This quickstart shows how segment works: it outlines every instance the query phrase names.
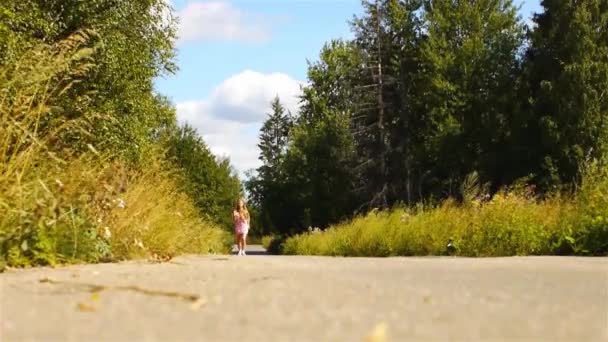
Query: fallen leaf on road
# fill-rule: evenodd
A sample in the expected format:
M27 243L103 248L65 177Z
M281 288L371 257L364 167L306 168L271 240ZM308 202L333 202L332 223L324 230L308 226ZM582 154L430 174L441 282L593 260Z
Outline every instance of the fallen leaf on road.
M383 322L376 325L370 334L366 337L365 341L368 342L386 342L387 340L387 331L388 327L386 323Z
M203 306L207 304L207 300L201 297L192 302L191 307L192 310L196 311L200 309Z
M78 310L85 312L95 312L96 310L96 308L89 304L83 302L79 302L77 306Z

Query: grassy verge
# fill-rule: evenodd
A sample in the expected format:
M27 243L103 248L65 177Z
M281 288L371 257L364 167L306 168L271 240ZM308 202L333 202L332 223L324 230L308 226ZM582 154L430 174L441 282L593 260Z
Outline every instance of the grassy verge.
M65 263L110 261L139 257L154 257L162 259L181 253L226 252L229 246L229 235L200 218L192 201L178 189L179 176L159 157L161 153L151 152L139 166L131 167L115 159L101 155L90 145L90 153L75 152L73 148L82 137L86 137L88 124L94 120L104 120L104 116L97 113L74 116L62 112L60 97L91 68L90 49L77 47L85 38L80 37L55 46L41 46L30 51L20 59L19 65L0 67L0 184L0 262L13 266L43 265Z
M289 238L281 245L281 251L286 254L342 256L409 256L420 255L499 256L526 255L608 255L608 170L597 163L587 169L584 183L575 196L568 198L554 198L538 201L520 191L508 190L499 193L490 201L484 204L474 201L461 206L450 200L435 208L396 209L386 212L375 212L332 227L322 232L307 233Z

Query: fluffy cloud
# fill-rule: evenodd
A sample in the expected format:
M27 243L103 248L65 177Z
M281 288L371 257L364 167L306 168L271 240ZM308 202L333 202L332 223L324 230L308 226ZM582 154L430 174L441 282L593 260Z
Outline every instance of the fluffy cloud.
M270 110L270 103L277 94L285 107L295 113L298 108L298 100L301 82L293 79L287 75L279 73L265 74L247 70L228 78L216 87L207 99L182 102L177 104L178 121L188 123L197 129L213 152L217 155L230 157L232 163L242 176L246 170L252 169L260 165L258 144L259 130L262 124Z
M231 41L262 42L268 40L270 36L271 25L269 19L264 17L248 14L243 12L228 2L224 1L206 1L204 2L197 1L188 3L186 7L178 12L180 23L178 34L180 44L195 41Z

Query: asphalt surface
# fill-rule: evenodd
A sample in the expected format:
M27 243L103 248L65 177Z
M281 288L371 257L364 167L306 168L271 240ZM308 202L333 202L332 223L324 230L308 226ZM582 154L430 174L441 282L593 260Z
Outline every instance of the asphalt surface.
M489 258L482 259L437 257L417 258L333 258L298 256L267 256L259 246L250 246L249 256L182 256L167 263L155 264L144 261L7 271L0 275L0 341L367 341L608 341L608 258L535 257Z

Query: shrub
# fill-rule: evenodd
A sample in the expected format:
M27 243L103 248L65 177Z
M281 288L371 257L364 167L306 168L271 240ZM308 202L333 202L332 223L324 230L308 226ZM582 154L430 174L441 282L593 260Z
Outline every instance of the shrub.
M177 190L176 175L160 160L153 157L162 153L153 153L137 167L128 167L122 163L101 155L90 145L90 153L76 155L65 141L87 135L90 121L104 116L84 111L82 115L72 116L64 112L54 99L61 96L91 68L92 49L80 47L86 43L87 34L79 33L53 46L40 45L26 53L17 64L0 68L0 191L0 259L13 266L42 265L69 262L99 262L148 255L169 256L180 253L201 253L226 251L228 247L227 234L201 219L191 201Z
M574 206L573 214L569 215L562 232L562 241L566 241L569 248L573 252L577 254L592 255L604 255L608 254L608 167L603 163L598 161L594 161L585 166L583 170L584 177L581 187L576 195Z
M606 168L595 166L586 173L581 190L574 196L564 197L554 196L540 201L517 189L506 189L496 194L491 201L482 204L474 200L467 204L459 204L449 200L436 207L425 208L421 206L412 209L400 208L384 212L374 212L331 227L321 233L307 233L291 237L283 244L282 253L289 254L360 256L394 256L435 255L485 256L576 254L607 255L608 249L608 173Z

